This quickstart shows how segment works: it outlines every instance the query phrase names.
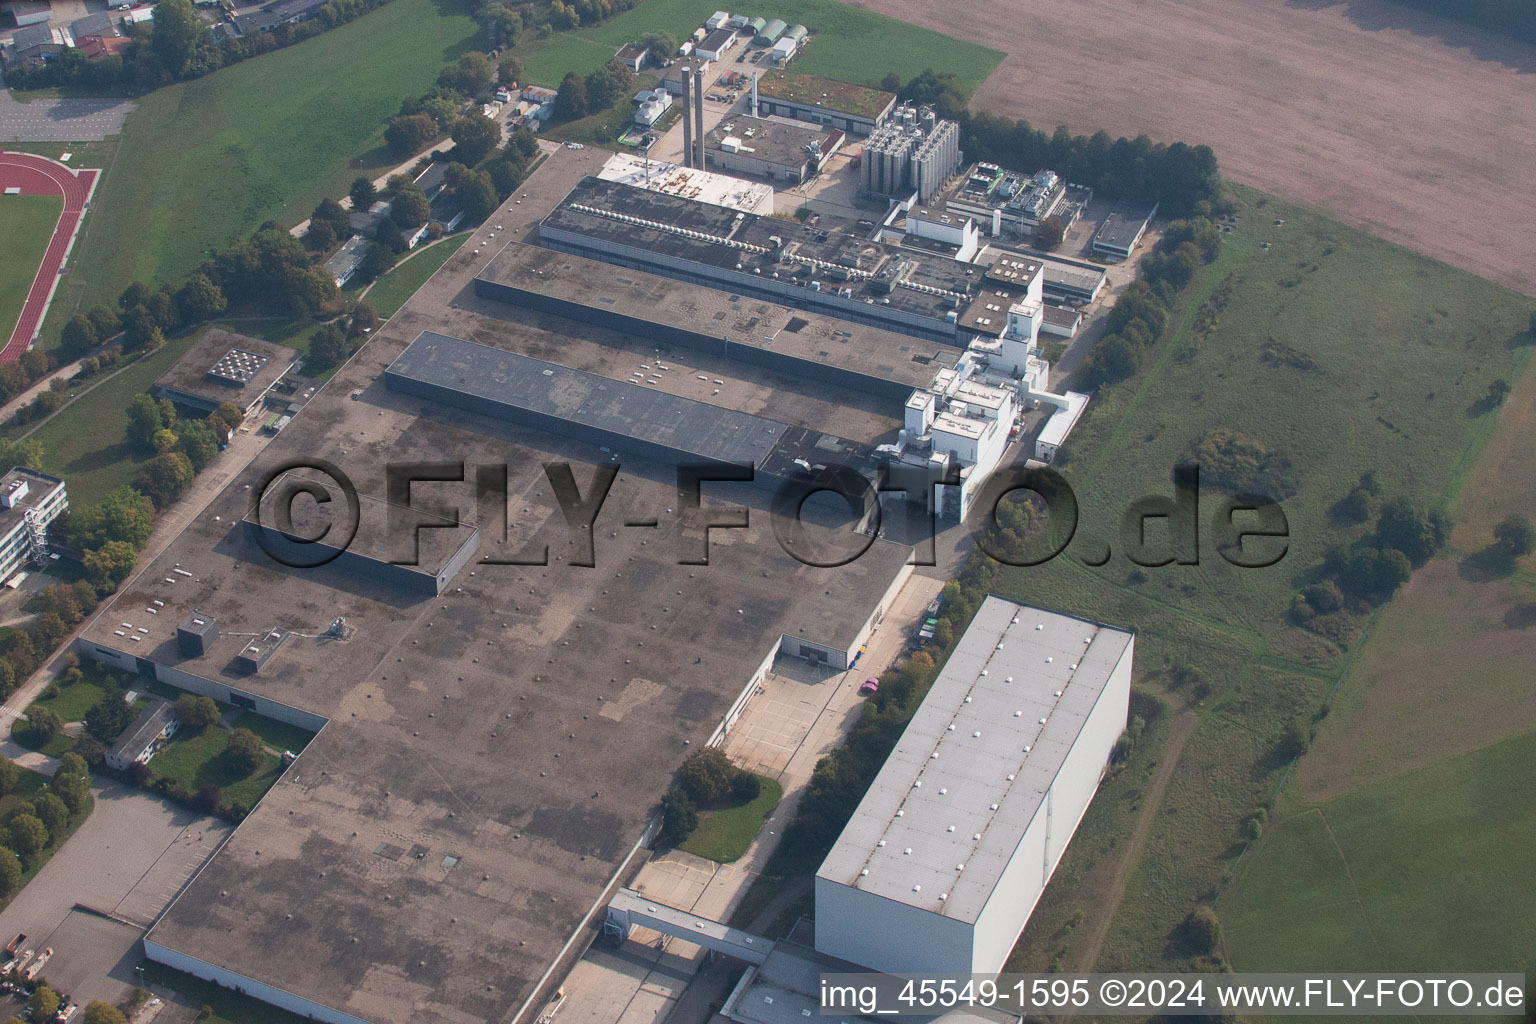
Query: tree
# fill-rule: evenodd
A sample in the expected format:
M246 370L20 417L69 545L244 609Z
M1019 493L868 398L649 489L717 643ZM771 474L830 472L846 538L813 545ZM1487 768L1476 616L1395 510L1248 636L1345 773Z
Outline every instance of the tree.
M62 359L70 360L78 358L98 344L100 340L95 326L89 317L82 313L74 315L65 325L61 332L60 339L59 354Z
M420 188L413 183L408 183L399 190L391 202L390 217L394 224L403 229L415 228L426 222L431 212L430 203Z
M1185 919L1181 926L1184 939L1191 951L1198 955L1207 955L1216 951L1220 945L1221 931L1219 920L1211 907L1202 904L1194 909Z
M1288 760L1298 757L1309 749L1311 740L1310 730L1306 723L1299 718L1291 718L1283 728L1277 746L1277 750L1281 757Z
M353 337L371 332L379 324L379 317L374 307L366 301L360 300L354 308L349 327L349 332Z
M127 411L128 416L127 439L133 443L142 447L151 447L155 433L170 426L166 423L162 408L158 402L147 394L140 393L132 398Z
M336 246L339 240L338 235L330 221L312 218L302 239L307 249L317 252L327 252Z
M385 218L379 220L375 226L372 237L373 242L388 249L392 255L403 252L407 247L407 242L399 227L393 219Z
M61 769L51 784L51 789L65 804L73 815L83 813L89 803L90 797L89 777L84 767L85 762L81 760L82 768L80 772L67 772Z
M585 84L582 78L574 72L568 72L561 81L553 107L555 117L563 121L575 120L585 116L588 110L588 103Z
M219 419L231 433L243 423L245 415L244 410L233 402L227 401L220 404L212 415Z
M1037 247L1049 251L1060 245L1064 237L1064 225L1060 218L1053 215L1045 218L1038 222L1034 232L1034 239Z
M82 735L74 743L72 750L80 755L86 762L88 766L95 767L99 766L104 762L107 751L106 747L92 736Z
M6 898L15 893L20 886L23 870L20 862L15 853L8 849L0 848L0 898Z
M1493 406L1502 405L1511 391L1511 387L1507 381L1502 378L1499 378L1490 383L1487 396L1489 404Z
M1383 603L1411 576L1412 566L1406 554L1394 548L1362 548L1343 557L1338 573L1340 586L1347 593L1378 604Z
M121 319L118 314L107 306L98 304L94 306L85 314L92 324L100 341L104 342L121 330Z
M49 836L46 828L42 821L31 813L19 813L12 818L8 826L10 845L23 860L30 863L48 844Z
M153 8L153 30L150 41L152 50L171 74L177 77L181 76L207 31L200 20L191 0L163 0Z
M455 196L464 212L466 218L473 223L478 223L484 220L494 212L498 204L496 193L488 175L483 172L476 172L455 192Z
M162 429L155 432L151 439L151 444L156 452L162 454L169 451L177 445L179 439L175 433L167 429Z
M738 770L722 750L713 746L691 753L678 770L678 784L697 805L710 805L724 798L730 791L733 780Z
M128 486L121 486L109 492L95 505L71 509L63 526L63 535L69 545L84 550L97 548L112 540L125 541L137 549L142 547L152 532L154 511L152 504L139 492Z
M134 281L124 289L119 298L119 304L122 309L129 310L144 305L152 294L151 288L139 281Z
M1502 552L1510 558L1518 558L1531 554L1536 548L1536 530L1529 519L1522 515L1511 513L1494 527L1493 534L1496 543Z
M409 156L424 148L441 134L438 124L429 116L424 113L392 117L387 124L385 134L386 141L390 149L398 156Z
M512 132L507 141L505 149L510 157L515 157L521 164L525 165L536 157L539 151L537 140L533 133L523 127Z
M218 453L218 441L213 431L204 421L185 421L178 427L179 435L177 450L187 458L195 472L200 472Z
M40 442L33 440L12 440L0 439L0 461L6 468L18 466L33 469L40 469L45 450Z
M369 244L357 269L357 274L365 281L375 280L394 266L395 254L389 247L372 240Z
M1448 530L1444 519L1436 512L1419 512L1402 499L1394 499L1383 506L1377 525L1376 536L1381 546L1395 549L1405 554L1414 567L1421 567L1443 546Z
M664 847L675 846L685 840L698 825L697 809L692 800L681 789L672 789L662 798L662 822L657 841Z
M339 239L351 231L351 214L334 199L326 198L319 203L311 215L312 226L314 221L322 221L330 225L333 230L335 238Z
M1110 335L1100 340L1099 344L1090 352L1083 369L1084 383L1090 387L1116 383L1133 375L1139 366L1139 356L1136 349L1123 338L1117 335Z
M183 727L192 731L202 731L218 722L220 715L217 705L212 699L204 695L189 693L183 693L175 702L175 719Z
M523 181L523 171L508 158L491 160L484 169L490 180L499 201L506 201Z
M354 181L349 191L349 195L352 202L352 209L359 212L366 213L370 210L376 198L376 190L372 180L365 175L360 175Z
M63 723L58 714L48 707L35 705L27 711L27 732L40 747L50 742L63 732Z
M310 357L314 361L316 369L325 369L341 364L350 354L350 348L341 329L335 323L328 323L320 327L312 338L310 345Z
M475 50L462 54L454 63L445 67L440 73L437 80L438 85L471 96L477 95L485 90L495 78L496 69L487 54Z
M32 991L32 998L26 1001L26 1011L37 1024L42 1024L46 1021L51 1021L58 1012L58 993L46 986L37 986L37 990ZM182 4L187 0L181 0Z
M152 501L157 509L163 509L175 501L196 476L188 458L179 452L169 451L147 462L134 479L134 485Z
M71 814L67 806L55 793L45 792L34 800L37 817L42 821L50 836L62 836L69 826Z
M113 1005L99 1001L92 1001L83 1009L82 1024L127 1024L127 1019L123 1012Z
M208 783L199 788L196 798L196 803L198 807L208 813L213 814L217 813L222 803L222 790L217 784Z
M226 299L221 289L204 274L199 272L192 275L177 293L176 302L179 309L182 323L189 324L200 323L223 313L227 306Z
M761 781L757 775L749 771L742 770L737 772L732 780L730 790L732 800L738 804L745 804L757 799L761 792Z
M676 38L668 32L651 32L643 35L638 44L648 50L653 58L659 61L664 60L676 54L679 48Z
M452 122L450 135L455 144L452 155L455 160L470 166L478 165L500 142L500 128L495 121L479 112L472 112Z
M111 593L133 572L138 552L130 545L119 541L110 541L97 550L86 552L82 558L87 578L101 591Z
M255 769L265 755L264 745L259 737L248 729L236 728L231 735L228 746L224 754L231 768L243 777Z
M510 85L521 81L523 77L523 68L519 60L508 51L499 58L497 68L497 80L500 85Z
M524 27L524 21L522 13L505 3L494 2L486 4L478 19L492 45L510 47L516 43ZM521 75L514 75L510 78L502 78L501 63L497 62L498 81L503 84L517 79Z
M145 304L145 309L153 319L154 325L162 331L174 330L180 323L179 314L173 297L168 291L162 290L154 293Z
M14 791L21 778L19 767L7 758L0 757L0 796L5 796Z

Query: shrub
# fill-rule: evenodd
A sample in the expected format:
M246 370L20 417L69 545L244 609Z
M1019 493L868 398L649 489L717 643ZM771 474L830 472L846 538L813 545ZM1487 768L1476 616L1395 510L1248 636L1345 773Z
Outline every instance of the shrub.
M1276 750L1284 759L1289 760L1300 756L1309 749L1311 740L1310 728L1299 718L1292 718L1282 730Z
M761 782L757 775L751 772L742 770L738 772L731 783L731 797L737 804L745 804L757 799L761 792Z
M216 703L209 697L197 694L186 693L177 698L175 705L175 718L183 727L196 731L200 731L218 722L220 715Z
M1221 926L1215 912L1208 906L1202 904L1190 912L1181 925L1181 932L1186 943L1192 952L1198 955L1207 955L1216 951L1220 943L1221 935Z
M682 842L698 825L697 809L692 800L680 789L673 789L668 792L662 801L662 823L658 838L659 844L663 847L673 847Z
M717 748L706 748L690 754L679 770L678 783L696 805L707 805L718 802L731 792L734 779L738 771L725 754Z

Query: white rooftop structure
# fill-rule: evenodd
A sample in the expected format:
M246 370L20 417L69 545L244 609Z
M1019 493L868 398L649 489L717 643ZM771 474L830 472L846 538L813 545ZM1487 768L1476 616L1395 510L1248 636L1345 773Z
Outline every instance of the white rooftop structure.
M774 190L771 185L645 158L626 153L615 153L597 174L600 178L671 195L675 195L744 212L771 215L773 211Z
M818 873L816 881L817 950L879 971L992 973L1000 970L1094 793L1115 742L1126 727L1134 638L1127 632L989 596L981 607Z

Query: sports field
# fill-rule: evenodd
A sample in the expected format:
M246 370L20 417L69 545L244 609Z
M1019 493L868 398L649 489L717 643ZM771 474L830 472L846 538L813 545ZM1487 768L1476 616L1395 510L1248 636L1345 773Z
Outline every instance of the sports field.
M0 346L11 335L63 206L62 196L0 195L0 237L6 240L0 250Z
M863 84L876 84L890 71L908 79L927 69L953 71L968 89L975 89L1005 57L1002 51L945 34L954 28L936 24L937 32L835 0L777 0L766 16L804 25L813 32L811 45L792 63L792 70ZM531 81L554 87L568 70L584 74L604 64L618 47L651 32L667 32L681 42L720 6L712 0L646 0L637 7L600 25L520 42L516 50ZM741 52L740 42L728 61Z
M1529 159L1536 143L1536 49L1384 0L1290 0L1078 0L981 0L961 6L923 0L858 0L860 6L1010 52L971 105L1050 128L1064 122L1083 135L1096 131L1211 144L1226 176L1304 204L1325 208L1343 221L1536 295L1536 204L1529 202Z
M1528 300L1489 282L1261 194L1235 187L1239 221L1217 262L1200 271L1154 360L1136 379L1103 395L1073 437L1064 471L1082 504L1078 535L1065 555L1038 569L1003 570L989 586L1008 595L1137 630L1138 687L1166 702L1116 781L1102 789L1017 950L1010 968L1131 969L1182 963L1169 935L1194 903L1217 892L1244 848L1243 821L1253 808L1268 803L1283 779L1275 742L1287 721L1317 714L1356 654L1288 622L1288 602L1329 546L1351 542L1362 528L1335 525L1327 510L1371 468L1387 493L1449 510L1499 417L1477 406L1493 378L1517 379L1529 359ZM1120 518L1130 501L1143 494L1170 494L1169 469L1217 428L1229 428L1293 459L1298 469L1295 492L1281 497L1291 530L1287 555L1272 569L1237 569L1219 557L1209 525L1216 494L1203 493L1201 565L1138 569L1121 552ZM1198 666L1213 689L1203 701L1173 683L1172 665ZM1188 713L1193 726L1171 767L1163 761L1168 737ZM1103 569L1083 564L1107 544L1117 551ZM1118 900L1118 911L1105 928L1098 912ZM1145 835L1130 861L1124 855L1133 834Z
M371 14L300 44L227 68L201 79L156 90L137 101L77 249L72 280L81 284L69 305L111 304L130 280L172 284L196 267L210 250L244 237L269 218L286 225L302 221L321 198L341 196L359 173L381 174L396 162L382 150L383 122L397 111L401 99L427 90L445 62L481 44L465 4L450 0L395 0Z

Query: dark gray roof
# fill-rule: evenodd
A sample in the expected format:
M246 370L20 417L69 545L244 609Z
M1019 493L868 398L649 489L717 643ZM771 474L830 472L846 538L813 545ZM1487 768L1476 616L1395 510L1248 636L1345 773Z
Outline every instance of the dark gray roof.
M413 382L453 392L465 399L463 407L482 412L529 413L706 460L764 464L789 424L713 405L483 345L425 331L389 367L386 378L390 387L421 394L409 385Z
M123 733L113 749L114 757L132 762L174 719L174 706L164 701L156 701L145 708L131 727Z
M12 38L12 44L17 52L36 46L55 42L50 26L46 24L40 24L17 29Z
M86 36L100 36L106 38L114 37L118 35L115 28L114 21L111 14L107 12L99 12L78 19L70 24L70 33L77 41Z
M1109 215L1094 236L1094 243L1120 248L1127 248L1135 242L1155 212L1156 207L1127 207L1123 206L1118 208Z

